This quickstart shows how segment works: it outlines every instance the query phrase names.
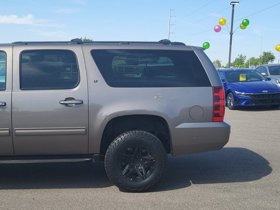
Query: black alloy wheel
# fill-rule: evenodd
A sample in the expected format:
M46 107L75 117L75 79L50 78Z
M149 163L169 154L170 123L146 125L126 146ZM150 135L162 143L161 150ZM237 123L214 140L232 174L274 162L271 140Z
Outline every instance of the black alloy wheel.
M126 191L137 192L146 191L159 182L165 168L167 160L167 155L165 150L160 140L155 136L150 133L143 131L129 131L124 133L119 136L112 142L107 150L105 157L105 168L108 178L117 186L122 190Z

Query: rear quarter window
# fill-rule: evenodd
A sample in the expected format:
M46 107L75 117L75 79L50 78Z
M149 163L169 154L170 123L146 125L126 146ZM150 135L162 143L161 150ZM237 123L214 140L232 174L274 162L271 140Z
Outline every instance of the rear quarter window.
M205 71L199 60L193 51L158 50L92 50L91 54L95 62L107 84L112 87L201 87L210 86L210 83Z

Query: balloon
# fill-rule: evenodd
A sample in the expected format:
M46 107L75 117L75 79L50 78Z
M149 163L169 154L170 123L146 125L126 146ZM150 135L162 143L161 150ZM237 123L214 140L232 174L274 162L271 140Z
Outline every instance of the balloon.
M208 49L210 47L210 43L208 42L204 42L203 44L203 48L206 49Z
M226 25L226 19L224 18L220 18L219 21L219 25L223 26Z
M248 19L243 19L242 22L243 25L247 27L249 24L250 23Z
M240 25L240 29L244 30L245 29L248 27L242 24L244 23L241 23Z
M221 30L221 26L219 25L215 25L214 30L216 32L220 32Z
M280 52L280 44L278 44L275 46L275 50L279 52Z

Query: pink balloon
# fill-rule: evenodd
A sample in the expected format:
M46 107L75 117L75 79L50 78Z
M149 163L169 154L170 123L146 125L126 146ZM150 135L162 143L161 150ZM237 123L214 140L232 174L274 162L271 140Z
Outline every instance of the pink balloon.
M220 32L221 30L221 26L219 25L215 25L214 30L216 32Z

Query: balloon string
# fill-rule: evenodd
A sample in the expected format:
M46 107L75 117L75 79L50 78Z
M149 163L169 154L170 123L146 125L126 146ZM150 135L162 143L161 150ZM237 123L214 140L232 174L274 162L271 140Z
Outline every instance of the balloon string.
M233 32L234 33L240 28L238 27L236 27Z
M228 33L230 33L230 29L229 29L228 25L225 25L227 29Z

